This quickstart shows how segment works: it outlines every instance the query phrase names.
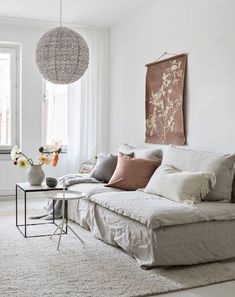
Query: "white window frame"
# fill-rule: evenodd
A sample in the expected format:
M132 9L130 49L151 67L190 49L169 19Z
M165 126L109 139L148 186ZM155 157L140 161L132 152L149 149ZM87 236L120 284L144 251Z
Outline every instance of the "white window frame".
M19 81L20 77L19 72L20 67L19 64L19 59L20 49L18 44L13 44L1 43L0 41L0 53L10 53L11 65L10 73L11 87L10 93L11 95L11 145L0 145L0 154L9 153L13 146L19 144L19 133L20 129L19 116L19 100L20 96L19 91Z
M46 112L45 98L46 94L46 81L44 78L42 81L42 140L43 146L49 145L46 142L46 128L47 130L45 118ZM62 145L62 153L67 153L67 145Z

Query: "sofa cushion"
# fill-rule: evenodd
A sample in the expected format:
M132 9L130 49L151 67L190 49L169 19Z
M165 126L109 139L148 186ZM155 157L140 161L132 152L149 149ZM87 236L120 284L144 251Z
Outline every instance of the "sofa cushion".
M152 176L144 191L152 194L159 195L172 200L179 202L189 201L194 203L195 202L199 202L215 187L216 179L214 173L209 173L186 171L181 171L172 167L168 165L161 165L155 172Z
M124 145L121 145L118 151L122 153L127 155L133 153L135 158L149 159L152 160L158 160L162 158L162 151L161 149L153 148L136 148L127 144L122 144Z
M116 169L107 186L127 190L136 190L139 188L144 188L147 184L153 173L157 169L161 162L160 160L150 160L138 158L131 158L126 155L119 153L118 156L118 160Z
M108 183L114 172L116 168L117 162L117 156L110 154L100 153L102 154L98 154L97 159L96 165L95 166L91 173L91 177L103 182Z
M234 173L235 154L231 155L226 155L210 152L195 151L190 149L181 148L171 145L170 145L167 150L163 157L162 164L166 164L176 168L183 171L192 171L196 172L200 171L205 172L211 172L215 174L216 178L216 182L215 189L210 192L206 197L205 200L212 201L224 201L231 202L232 185Z

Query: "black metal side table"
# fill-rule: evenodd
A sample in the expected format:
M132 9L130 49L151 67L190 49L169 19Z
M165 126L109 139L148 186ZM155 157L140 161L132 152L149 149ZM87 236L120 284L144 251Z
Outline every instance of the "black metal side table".
M53 215L52 220L47 222L33 223L27 223L27 193L38 192L59 191L63 190L63 187L58 187L50 188L45 184L43 184L39 186L32 186L28 183L17 183L16 186L16 226L21 233L25 238L34 237L50 236L53 234L45 234L31 235L27 235L27 227L30 226L34 226L48 224L53 224L57 226L58 227L57 223L55 222L54 209L55 204L55 200L53 200ZM24 192L24 223L19 225L18 220L18 191L20 190ZM64 233L62 234L67 234L67 227L66 230L62 232ZM67 218L67 211L66 212L66 220ZM66 204L66 208L67 210L67 205Z

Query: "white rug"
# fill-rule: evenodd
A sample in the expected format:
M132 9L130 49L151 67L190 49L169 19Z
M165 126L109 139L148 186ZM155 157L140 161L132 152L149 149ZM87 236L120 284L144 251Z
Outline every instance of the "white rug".
M235 271L227 263L218 263L182 268L143 270L138 266L136 261L120 250L114 247L108 245L92 237L90 233L75 224L72 225L79 233L85 243L84 247L72 234L67 235L63 235L61 245L60 251L56 251L57 235L52 241L48 237L32 238L24 239L15 226L15 216L1 216L0 221L0 297L34 297L32 296L57 297L68 296L75 297L92 297L121 296L125 297L150 296L156 295L162 293L171 292L235 279ZM44 232L47 227L43 226Z

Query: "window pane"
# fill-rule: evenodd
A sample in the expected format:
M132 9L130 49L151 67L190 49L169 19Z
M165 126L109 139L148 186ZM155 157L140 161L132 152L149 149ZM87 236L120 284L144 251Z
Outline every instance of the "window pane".
M63 145L67 145L67 125L68 117L67 113L68 111L68 85L56 85L46 81L45 112L45 121L46 145L50 145L52 144L59 143Z
M0 53L0 145L11 145L11 115L10 111L11 105L11 88L10 83L11 55L7 53Z

